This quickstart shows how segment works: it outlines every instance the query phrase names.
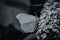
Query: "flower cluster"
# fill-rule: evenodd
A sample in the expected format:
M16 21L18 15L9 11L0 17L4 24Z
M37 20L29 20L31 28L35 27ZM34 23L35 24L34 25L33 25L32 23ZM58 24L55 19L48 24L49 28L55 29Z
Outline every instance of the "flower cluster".
M60 17L58 15L60 15L60 3L57 3L57 2L47 2L45 3L44 7L41 12L41 11L40 20L39 20L39 24L38 24L38 31L37 31L37 34L38 34L37 36L38 40L42 38L42 39L45 39L47 37L48 34L52 32L55 32L53 34L56 33L56 34L59 33L59 31L58 28L60 28L58 24L59 24L59 22L60 20L59 19ZM53 37L56 37L56 35L53 36ZM52 30L52 31L51 31ZM50 31L51 31L51 32ZM46 34L47 33L47 34ZM39 34L40 34L40 35ZM39 36L38 36L39 35Z

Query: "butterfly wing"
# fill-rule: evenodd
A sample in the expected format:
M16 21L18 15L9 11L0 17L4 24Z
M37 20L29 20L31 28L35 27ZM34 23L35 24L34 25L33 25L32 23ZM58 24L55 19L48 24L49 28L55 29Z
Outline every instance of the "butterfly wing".
M35 25L35 20L34 22L35 17L34 16L23 13L21 13L16 16L16 17L20 23L21 24L21 28L25 33L32 32L36 29L34 29Z

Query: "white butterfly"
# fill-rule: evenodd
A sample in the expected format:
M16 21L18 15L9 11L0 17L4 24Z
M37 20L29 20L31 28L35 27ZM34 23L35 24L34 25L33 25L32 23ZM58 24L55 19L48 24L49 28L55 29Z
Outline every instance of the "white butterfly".
M35 19L34 21L35 18L36 17L25 13L21 13L16 16L16 17L20 23L21 24L21 28L25 33L32 32L35 30Z

